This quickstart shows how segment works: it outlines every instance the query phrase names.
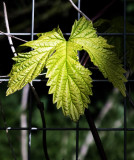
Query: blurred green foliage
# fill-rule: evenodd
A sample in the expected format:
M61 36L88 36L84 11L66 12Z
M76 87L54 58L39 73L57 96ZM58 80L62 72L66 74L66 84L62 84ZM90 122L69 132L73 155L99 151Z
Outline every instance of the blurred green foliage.
M76 135L76 131L56 131L48 130L47 133L47 137L48 151L51 159L58 159L56 160L65 159L73 159L75 155L75 149L76 141L75 143ZM123 104L123 100L122 96L118 93L114 96L112 89L108 95L97 101L94 100L93 104L89 107L91 108L94 119L96 119L110 97L112 97L113 104L111 109L107 113L105 117L101 120L99 128L104 128L120 127L119 128L123 127L123 117L124 113ZM109 160L113 160L118 158L118 160L123 160L123 151L124 135L123 131L99 131L104 147L108 156ZM20 108L21 92L18 92L6 98L3 90L0 95L0 99L2 103L3 109L5 113L7 124L6 126L19 127L20 123L20 119L19 118L21 113ZM45 116L48 128L73 128L77 125L69 119L64 117L61 110L57 111L56 106L49 103L50 96L44 95L46 96L41 96L41 100L44 104L45 108ZM34 160L40 159L44 159L44 156L42 144L42 130L38 130L32 131L31 158ZM6 131L0 131L0 158L3 159L10 160L12 156L6 135ZM20 131L14 130L16 131L9 131L10 138L18 160L21 160L20 145ZM42 127L40 115L35 103L33 101L32 110L32 126L38 128ZM131 160L134 158L133 149L134 144L133 143L134 138L132 131L127 131L127 150L129 154L127 159ZM88 151L84 159L85 160L91 159L98 160L99 158L98 152L93 141L89 146ZM128 108L127 112L128 118L128 127L133 127L134 121L134 111L128 100L127 104ZM80 131L79 146L79 150L84 143L86 137L89 131ZM84 116L80 120L80 127L89 127ZM0 127L4 127L3 119L0 115ZM134 99L134 94L132 96Z
M109 19L100 19L93 25L97 28L98 32L111 33L124 33L124 21L123 17L116 17L116 18L108 20ZM124 40L123 35L118 35L120 36L105 36L106 40L107 38L108 43L114 46L114 53L116 53L119 58L122 62L123 64L124 56L124 47L121 46L124 46ZM134 56L134 36L132 35L130 35L126 37L126 42L127 58L126 57L127 66L132 73L134 72L134 62L133 64ZM134 33L134 25L130 24L127 20L126 25L126 32L132 34L130 33Z

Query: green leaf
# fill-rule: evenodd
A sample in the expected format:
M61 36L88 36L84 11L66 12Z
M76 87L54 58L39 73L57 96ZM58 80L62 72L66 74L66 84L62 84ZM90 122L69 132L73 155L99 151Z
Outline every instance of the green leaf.
M20 46L32 47L34 50L29 52L23 53L18 53L18 56L13 58L13 59L16 63L13 66L11 71L9 75L10 77L10 79L8 85L9 87L6 94L8 95L13 93L18 90L22 89L27 83L29 83L41 73L46 64L46 62L49 57L54 51L57 44L61 43L64 39L58 32L59 32L59 27L57 30L55 29L52 31L45 34L37 40L31 41L26 43Z
M90 22L85 19L86 18L82 18L78 21L75 21L75 22L72 29L71 35L69 40L83 47L83 49L87 51L90 57L92 62L97 66L104 76L106 79L107 77L109 81L113 83L113 85L119 89L124 96L126 95L125 92L125 87L124 82L126 82L127 81L123 74L126 72L122 67L120 60L117 58L116 54L114 54L112 50L113 46L109 45L105 39L99 36L99 37L97 36L96 31L93 27L93 25L91 21Z
M72 120L76 121L78 120L80 115L84 114L84 110L88 107L88 103L90 102L89 97L89 95L92 95L91 87L92 87L91 83L92 81L90 77L91 73L88 69L84 68L78 61L77 52L78 48L80 50L82 49L77 45L69 41L68 42L64 41L64 42L56 47L56 52L49 59L46 66L48 69L46 77L50 78L49 79L47 83L48 86L50 86L49 94L53 94L53 103L57 103L57 106L58 110L61 106L63 111L64 115L68 116L69 115L70 116Z
M113 33L123 33L124 31L124 21L123 17L117 17L111 20L101 19L100 19L93 25L96 27L97 27L98 32ZM114 47L114 52L123 63L124 53L124 48L122 47L124 44L124 40L122 36L105 36L106 40L107 38L108 43L112 44ZM126 43L127 55L127 66L133 74L134 70L134 65L133 61L134 57L134 37L130 35L127 35ZM134 33L134 25L133 25L128 22L126 22L126 29L127 33Z
M36 77L40 74L44 67L48 68L46 76L48 79L47 86L50 86L49 94L53 94L53 103L57 103L57 109L62 108L64 115L69 116L73 121L77 121L81 115L83 115L85 110L90 102L89 96L92 95L92 80L90 76L91 72L86 68L81 65L78 60L78 51L84 50L88 52L90 57L92 61L100 70L103 73L104 77L109 79L114 85L114 86L119 88L123 95L125 95L125 88L124 83L126 79L123 74L125 71L122 67L119 60L111 50L112 46L108 45L105 39L97 36L96 31L93 27L92 22L87 21L83 16L79 21L75 21L74 26L73 24L71 35L68 41L65 40L59 27L50 32L38 34L38 39L24 44L21 46L30 47L35 50L25 53L20 53L13 59L17 62L13 67L10 74L9 87L7 91L7 95L8 95L20 89L30 82Z

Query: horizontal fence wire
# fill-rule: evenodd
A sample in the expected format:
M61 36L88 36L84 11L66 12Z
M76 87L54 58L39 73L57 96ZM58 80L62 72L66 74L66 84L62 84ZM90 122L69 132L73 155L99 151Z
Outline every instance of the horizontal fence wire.
M31 82L47 82L47 80L43 79L35 79ZM96 82L106 82L111 83L107 80L96 80L94 79L91 81ZM1 82L8 82L10 80L8 79L0 79ZM134 82L134 80L129 80L125 83L129 83Z
M2 127L0 128L1 132L3 129L4 131L7 130L13 131L16 130L29 130L30 128L31 131L40 130L55 131L74 131L78 130L75 126L75 128L55 128L57 127L53 128L47 128L49 127L45 128L38 128L34 127L26 128L20 127L22 128L8 127L6 128ZM98 131L124 131L124 128L97 128ZM90 128L83 128L79 127L79 132L80 131L90 131ZM126 131L134 131L134 128L126 128Z
M28 130L28 160L31 160L31 155L30 157L31 151L31 135L32 131L38 130L55 131L75 131L76 133L76 160L78 160L79 142L79 131L90 131L90 128L84 128L79 126L79 123L77 123L76 127L68 128L65 127L63 128L41 128L32 127L31 121L32 117L31 112L32 108L31 107L32 99L30 100L29 119L29 127L24 128L14 127L10 127L10 126L6 128L4 127L0 127L0 131L4 131L4 130L8 131L8 130L12 131L17 130ZM127 127L127 119L126 110L127 106L126 102L126 98L124 98L124 126L121 128L97 128L98 131L108 131L106 132L113 131L119 131L124 132L124 160L127 160L127 131L134 131L134 128ZM126 0L124 0L124 32L122 33L96 33L100 36L123 36L124 42L124 66L126 69L126 36L134 36L134 33L127 33L126 30ZM31 18L32 24L31 29L31 33L6 33L7 35L20 36L31 36L31 40L33 40L35 35L39 34L38 33L34 33L34 14L35 0L32 0L32 20ZM6 77L0 76L0 81L3 82L8 82L10 78ZM99 80L93 79L93 82L109 82L108 80L98 79ZM45 81L46 83L46 80L38 78L36 79L34 79L33 82L41 82ZM129 80L125 83L133 83L134 81L134 80ZM80 8L80 6L81 0L78 0L78 8ZM69 33L63 33L63 35L65 35L69 36L71 34ZM80 18L80 14L78 12L78 19ZM1 32L0 35L0 36L4 36Z
M124 36L124 33L96 33L100 36ZM7 35L20 36L29 36L32 34L30 33L4 33ZM134 33L126 33L127 36L133 36L134 34ZM72 33L63 33L63 35L68 35L68 36ZM38 34L39 33L33 33L34 36ZM6 36L1 33L0 34L0 35L1 36Z

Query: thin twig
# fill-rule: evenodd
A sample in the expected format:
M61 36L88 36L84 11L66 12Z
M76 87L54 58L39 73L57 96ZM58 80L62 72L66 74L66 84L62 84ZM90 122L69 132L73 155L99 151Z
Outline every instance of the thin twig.
M107 159L103 146L100 138L97 130L93 119L91 114L89 110L89 109L86 108L85 111L85 115L90 128L93 136L98 150L101 160L107 160Z
M3 1L4 13L5 21L7 33L9 34L10 32L9 24L8 19L6 7L6 5ZM15 57L16 55L17 57L17 52L16 54L15 49L13 45L13 42L10 36L8 36L8 40L12 51Z
M98 150L101 160L107 160L107 159L103 146L100 138L96 127L93 119L89 109L86 108L85 111L85 116L87 120L88 124L90 128L96 144ZM85 61L81 64L84 65L86 64Z
M98 116L95 122L96 126L99 127L102 122L102 121L108 113L109 113L113 106L115 102L115 98L119 93L119 89L118 91L115 87L112 92L112 96L111 94L110 96L106 102L104 106L98 115ZM88 132L86 136L85 135L85 139L83 145L81 147L79 154L79 158L80 160L84 160L87 154L89 148L89 144L90 146L92 142L93 144L93 137L91 133L92 132Z
M100 11L99 12L96 16L91 19L93 21L94 21L104 14L106 11L107 9L108 11L108 8L112 6L116 0L114 0L112 1ZM89 55L87 55L85 60L83 64L83 66L85 66L89 58ZM84 56L84 55L83 54L83 56Z
M85 52L82 57L80 63L82 64L87 54L87 52Z
M89 58L89 55L87 55L85 61L83 62L83 66L85 66L86 65Z
M69 0L73 7L83 16L89 21L91 21L89 17L84 14L74 3L72 0Z
M33 85L31 84L33 83L29 83L30 86L35 97L37 104L38 107L40 112L43 126L43 128L46 128L46 126L44 114L44 104L41 102L39 97ZM49 160L49 158L47 150L46 135L46 130L43 130L43 146L44 152L46 159L47 160ZM8 20L8 18L7 14L6 7L5 3L3 3L4 7L4 13L6 25L7 31L9 34L10 32ZM13 45L12 38L10 37L8 37L9 43L12 48L12 50L14 54L14 56L17 56L16 52L15 54L15 49Z
M29 42L25 40L12 35L5 33L1 31L0 32L1 33L6 36L9 37L11 37L20 41L27 42Z
M40 99L32 83L29 83L29 84L31 88L33 93L36 100L38 106L41 102L40 103Z
M8 137L8 142L10 146L13 158L15 159L13 160L16 160L16 156L14 151L13 146L10 140L10 135L9 137L8 131L6 131L7 139ZM5 21L7 28L6 26L7 29L8 34L10 31L8 27L8 21L6 7L5 3L3 3L4 11ZM5 127L7 126L6 120L4 112L2 108L2 106L0 103L1 111L2 115ZM8 37L9 43L11 46L11 49L15 56L16 56L15 50L13 46L12 45L13 44L11 39L12 38Z
M37 106L40 112L41 117L43 126L43 128L46 128L46 125L44 113L44 104L41 102L39 97L33 85L31 84L33 83L29 83L29 84L31 88L37 103ZM50 160L49 157L47 149L47 145L46 134L46 130L43 130L43 142L42 140L44 152L46 159L46 160Z
M99 12L96 16L91 19L93 21L94 21L103 15L106 11L107 9L108 11L109 7L111 7L114 3L116 0L114 0L112 1L100 11Z
M46 160L50 160L47 149L47 144L46 146L47 142L46 135L46 130L43 130L43 142L42 140L43 145L43 149L45 154ZM40 112L43 125L43 128L46 128L46 123L44 113L44 105L41 101L39 105L38 103L38 108Z

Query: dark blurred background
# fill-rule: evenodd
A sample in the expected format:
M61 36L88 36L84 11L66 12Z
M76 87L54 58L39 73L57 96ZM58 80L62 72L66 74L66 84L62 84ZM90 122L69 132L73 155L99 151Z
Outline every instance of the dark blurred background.
M114 128L123 127L124 106L123 98L119 91L113 88L112 84L108 82L93 82L93 95L91 98L91 103L89 107L95 120L97 126L101 128ZM39 33L46 32L51 30L59 25L63 33L70 33L74 20L78 18L78 13L72 6L68 0L35 0L35 13L34 32ZM96 0L91 1L89 0L81 0L81 9L88 17L92 19L99 15L97 19L94 22L95 28L100 32L106 32L112 28L109 27L113 26L115 32L123 33L123 27L124 5L124 0L100 0L102 1ZM50 155L50 159L61 160L71 160L75 159L75 131L48 131L47 134L48 151ZM31 22L32 0L5 0L9 21L11 33L31 33ZM28 125L29 115L29 105L27 105L27 109L22 112L22 91L19 91L7 97L5 95L7 88L7 82L6 80L0 84L0 99L7 123L7 126L14 127L20 127L21 122L20 118L23 113L27 119L26 125ZM59 128L70 127L74 127L77 125L67 117L64 117L62 111L56 109L56 105L52 105L52 95L48 95L48 87L46 87L46 81L45 76L39 76L38 79L42 79L44 82L35 82L33 83L45 107L45 114L47 126L48 128L55 127ZM108 160L123 160L123 131L113 131L109 132L99 132L101 138L105 149L108 156ZM79 146L79 156L80 160L99 160L98 153L90 132L86 131L80 131ZM0 76L9 74L13 63L12 59L13 55L6 36L0 35ZM43 160L44 158L42 143L42 131L32 131L31 159L36 160L38 159ZM21 150L22 146L21 138L21 131L9 131L11 142L18 160L28 160L23 158ZM11 160L12 156L5 131L0 131L0 160ZM134 21L133 17L134 13L134 0L127 0L126 12L127 18L127 31L134 33ZM132 131L127 133L127 156L128 160L134 160L134 133ZM32 127L42 127L40 115L36 106L36 102L32 99ZM115 45L122 60L123 46L123 36L115 36L112 40L107 37L108 41ZM134 128L134 110L129 100L127 98L127 126ZM92 79L104 79L101 73L97 69L92 68L92 64L89 60L86 66L93 72ZM3 1L0 0L0 31L6 32L3 10ZM127 36L127 44L128 54L130 49L133 58L134 45L133 36ZM128 83L127 88L132 98L134 99L134 88L133 83ZM85 117L84 116L80 118L80 127L88 127ZM131 73L128 79L133 79L133 71L130 67L133 63L131 65L127 65L127 71ZM13 39L15 49L24 42ZM2 114L0 111L0 127L4 127ZM29 36L16 36L29 41L32 38ZM105 23L105 21L100 22L101 18L106 20L109 22ZM105 7L108 7L103 14L101 14ZM77 6L77 0L74 0L74 1ZM85 53L81 52L81 57ZM119 17L120 20L114 20ZM34 40L38 37L34 36ZM64 37L68 39L68 35ZM85 146L86 150L82 150Z

